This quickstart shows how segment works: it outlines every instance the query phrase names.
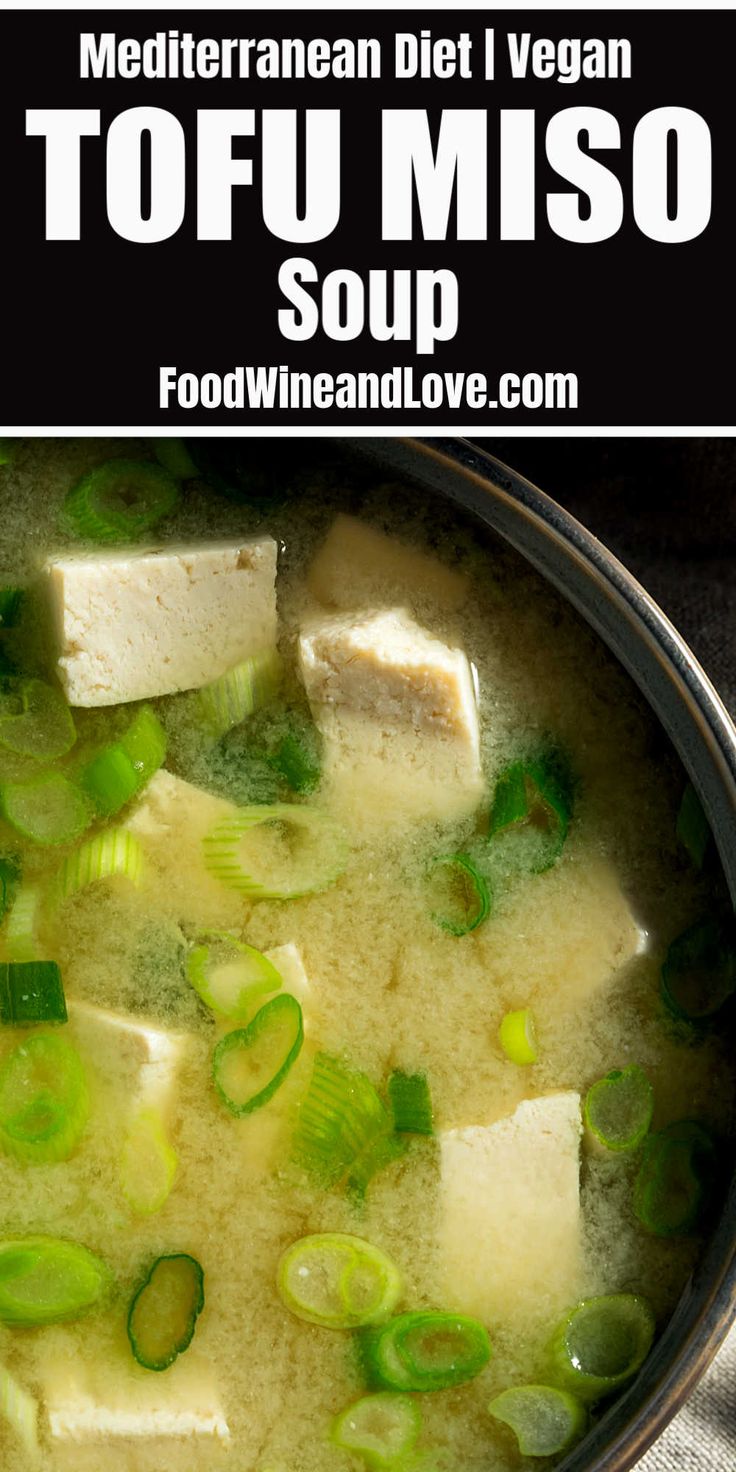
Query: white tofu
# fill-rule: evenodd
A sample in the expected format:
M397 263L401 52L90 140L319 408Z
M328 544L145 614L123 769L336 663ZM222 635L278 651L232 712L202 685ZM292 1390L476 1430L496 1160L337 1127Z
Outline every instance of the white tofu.
M118 1438L154 1439L200 1437L229 1440L230 1432L211 1364L191 1349L163 1375L152 1375L120 1361L113 1366L85 1363L78 1355L50 1361L44 1369L44 1394L50 1434L54 1441L100 1441Z
M513 1114L494 1123L444 1131L439 1135L441 1166L439 1245L442 1301L448 1308L480 1317L486 1324L511 1323L556 1312L575 1298L580 1264L579 1158L582 1128L579 1094L570 1091L522 1101Z
M68 1006L70 1023L93 1059L104 1059L109 1055L118 1067L131 1071L137 1079L135 1090L129 1097L131 1111L150 1109L164 1115L171 1112L175 1100L178 1070L189 1052L192 1040L187 1034L164 1029L152 1021L112 1011L82 1000L70 999Z
M243 897L224 886L209 873L204 864L202 840L221 821L236 812L235 805L180 778L161 768L153 777L129 812L124 826L139 838L145 857L143 887L154 891L158 903L179 921L185 920L194 925L230 928L241 925L245 906Z
M71 706L101 706L157 696L203 686L258 650L276 645L275 585L277 544L270 536L252 540L236 540L161 548L151 551L110 551L51 558L45 568L54 619L58 674Z
M515 1005L531 1005L537 1013L537 1021L546 1036L570 1028L570 1016L576 1016L581 1006L607 993L625 973L626 966L648 949L648 937L622 888L615 866L606 858L592 859L586 855L584 859L575 858L541 876L533 876L533 897L530 886L519 886L517 894L509 897L506 925L500 933L482 937L482 944L494 945L488 962L495 976L514 979Z
M293 943L287 943L264 952L267 959L276 967L282 978L282 991L293 996L305 1010L312 996L309 980L298 947Z
M354 517L341 513L335 519L322 546L313 561L308 574L309 590L318 601L333 608L352 609L409 603L416 611L432 608L449 612L461 608L468 598L468 584L465 577L428 554L397 541Z
M464 651L446 645L418 625L404 609L396 608L326 618L305 629L299 640L299 658L301 674L311 706L343 706L390 726L407 727L457 739L477 758L479 747L478 711L472 671Z
M305 627L299 639L300 669L312 711L325 740L324 789L329 801L349 814L351 827L399 824L408 818L455 818L472 812L483 794L478 715L473 671L463 650L448 646L419 626L403 608L326 617Z

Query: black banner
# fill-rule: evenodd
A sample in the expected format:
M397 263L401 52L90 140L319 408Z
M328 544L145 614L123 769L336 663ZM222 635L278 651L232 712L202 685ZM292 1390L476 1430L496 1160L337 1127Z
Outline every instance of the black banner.
M733 385L713 355L732 333L733 13L709 11L489 11L6 11L0 18L5 73L0 99L4 269L1 415L4 426L287 426L506 429L548 425L727 426L735 421Z

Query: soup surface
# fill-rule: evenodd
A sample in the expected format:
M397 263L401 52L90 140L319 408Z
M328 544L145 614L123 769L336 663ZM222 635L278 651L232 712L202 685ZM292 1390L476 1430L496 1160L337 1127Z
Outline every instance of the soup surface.
M416 488L375 484L366 469L330 461L305 471L278 446L242 447L223 469L213 448L158 471L151 442L26 443L0 471L0 589L24 589L21 601L3 598L0 760L4 910L0 947L0 1456L5 1472L211 1472L345 1472L367 1466L474 1472L538 1465L538 1452L561 1453L635 1369L667 1319L694 1261L713 1186L715 1142L729 1132L734 1088L716 1012L734 983L720 919L726 905L714 856L680 767L629 681L585 626L516 556ZM136 468L88 481L89 472L122 459ZM558 1329L581 1301L615 1297ZM93 1253L64 1259L61 1241ZM502 1391L547 1386L510 1402Z

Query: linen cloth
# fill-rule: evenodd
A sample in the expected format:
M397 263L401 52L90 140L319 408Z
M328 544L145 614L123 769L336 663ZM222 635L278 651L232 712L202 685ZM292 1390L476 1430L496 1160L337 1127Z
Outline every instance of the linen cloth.
M589 528L628 568L655 599L690 646L732 714L736 719L736 441L725 439L686 439L528 440L479 440L482 446L539 485ZM736 1472L736 1326L691 1398L637 1465L637 1472Z

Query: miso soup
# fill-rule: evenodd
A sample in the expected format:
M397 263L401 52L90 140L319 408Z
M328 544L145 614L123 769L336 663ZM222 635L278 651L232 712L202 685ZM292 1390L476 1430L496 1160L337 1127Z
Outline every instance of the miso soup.
M727 1032L736 974L728 899L703 814L665 738L627 677L576 615L505 545L417 487L379 484L376 472L329 450L303 463L277 446L133 441L22 442L0 470L0 798L0 1461L6 1472L361 1472L504 1472L560 1458L643 1364L691 1271L714 1209L734 1098Z

